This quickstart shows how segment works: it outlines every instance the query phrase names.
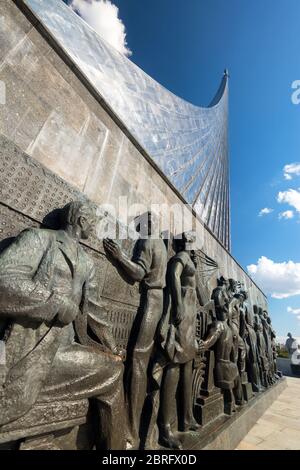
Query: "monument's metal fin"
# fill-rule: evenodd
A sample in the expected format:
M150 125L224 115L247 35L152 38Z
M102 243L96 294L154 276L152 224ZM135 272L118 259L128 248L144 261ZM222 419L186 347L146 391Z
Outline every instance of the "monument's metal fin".
M225 72L219 91L209 107L197 107L176 96L151 78L131 61L108 44L61 0L23 0L48 31L60 47L65 51L76 66L145 150L209 228L228 250L230 246L229 180L227 138L228 94L228 73Z

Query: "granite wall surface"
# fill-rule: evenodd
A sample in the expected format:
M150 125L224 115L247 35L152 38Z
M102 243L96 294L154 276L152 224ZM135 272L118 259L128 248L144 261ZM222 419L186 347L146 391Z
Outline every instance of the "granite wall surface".
M140 150L128 133L105 108L101 99L90 92L76 71L48 41L11 0L0 0L0 79L6 86L6 105L0 105L0 239L15 235L26 226L40 223L48 212L83 194L96 204L108 203L117 205L119 196L127 196L129 205L134 203L183 205L182 199L154 165ZM127 285L105 259L101 242L95 239L86 247L97 260L99 283L98 301L107 307L108 318L115 318L118 311L123 330L116 332L120 344L124 344L139 300L137 287ZM217 276L231 277L244 283L250 294L250 303L266 306L266 298L233 258L195 216L194 225L201 237L201 249L219 265L210 282L210 289L215 288ZM164 219L161 227L176 233L176 222L172 222L170 227Z

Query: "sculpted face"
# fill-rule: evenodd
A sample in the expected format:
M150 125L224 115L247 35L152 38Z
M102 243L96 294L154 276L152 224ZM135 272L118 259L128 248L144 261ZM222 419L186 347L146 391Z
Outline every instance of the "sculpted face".
M144 239L148 238L148 236L150 236L154 230L154 226L155 222L153 214L151 212L147 212L135 218L135 225L137 232L139 232L141 238Z
M226 321L228 318L228 312L226 308L224 308L226 303L225 301L221 308L217 308L216 311L217 320L222 321Z
M237 290L238 285L237 281L236 281L233 279L229 279L229 286L232 293L235 294L238 292L238 288Z
M81 230L81 238L84 239L88 239L91 234L93 227L95 224L95 217L92 211L86 211L85 215L80 215L78 219L78 225L80 226Z
M77 201L70 201L61 211L61 228L67 231L71 236L75 236L80 239L87 239L90 235L93 228L96 222L96 215L95 210L93 206L87 202Z
M186 241L183 233L173 238L172 245L173 250L177 253L186 249Z

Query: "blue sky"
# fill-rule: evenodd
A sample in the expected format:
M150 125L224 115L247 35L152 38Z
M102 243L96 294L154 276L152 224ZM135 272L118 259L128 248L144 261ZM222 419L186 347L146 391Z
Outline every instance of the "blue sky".
M252 273L269 294L269 305L275 327L279 335L285 336L290 329L295 336L300 336L300 312L293 313L287 309L300 310L300 169L292 165L289 180L284 177L283 166L300 162L300 105L293 104L291 99L293 82L300 79L300 37L299 32L300 0L185 0L114 0L114 4L119 8L119 16L126 28L128 46L132 52L131 59L147 73L171 91L194 104L204 106L210 102L219 85L224 68L228 68L230 73L230 136L232 253L244 268L253 264ZM272 212L259 216L262 208L270 208Z

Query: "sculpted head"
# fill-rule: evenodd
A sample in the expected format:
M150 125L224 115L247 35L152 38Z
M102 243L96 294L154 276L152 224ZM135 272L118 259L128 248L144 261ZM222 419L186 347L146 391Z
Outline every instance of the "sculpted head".
M87 239L91 233L93 226L95 223L95 212L91 204L87 202L81 201L72 201L65 206L62 210L62 221L63 227L66 231L70 232L77 234L79 239Z
M234 297L238 298L240 302L240 305L243 305L246 300L247 300L248 296L246 291L244 290L240 290Z
M158 221L155 215L150 211L149 211L139 215L134 219L136 231L140 234L140 238L145 239L147 239L150 235L154 233L158 223Z
M258 314L261 319L264 317L264 313L262 307L258 307Z
M229 280L225 278L222 275L218 280L217 278L217 283L218 287L223 287L228 290L230 289L230 284Z
M229 280L229 284L231 292L234 294L238 293L238 285L239 285L237 281L231 278Z
M240 294L243 298L244 302L245 301L248 299L248 295L247 291L243 290L242 291L241 289Z
M173 248L176 253L180 252L181 251L193 251L195 247L194 246L196 240L196 236L194 232L190 231L188 232L184 232L181 234L174 237L173 242Z

